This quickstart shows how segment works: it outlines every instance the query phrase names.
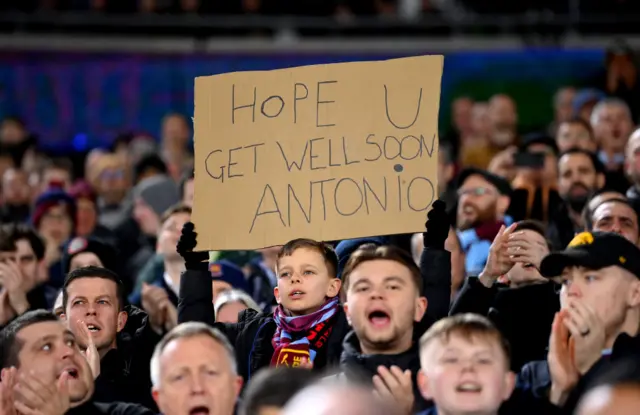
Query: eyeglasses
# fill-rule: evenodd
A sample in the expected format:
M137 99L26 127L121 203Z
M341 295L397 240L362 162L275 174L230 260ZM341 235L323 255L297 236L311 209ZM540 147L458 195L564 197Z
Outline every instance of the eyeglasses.
M462 197L464 195L474 196L479 197L485 195L489 195L494 194L493 190L487 188L481 187L475 187L477 188L459 189L457 192L458 197Z

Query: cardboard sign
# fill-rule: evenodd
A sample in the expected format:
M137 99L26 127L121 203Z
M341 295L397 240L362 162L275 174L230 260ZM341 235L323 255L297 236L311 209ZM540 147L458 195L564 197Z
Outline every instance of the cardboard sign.
M367 236L415 232L423 229L427 211L437 196L438 118L440 88L444 58L440 55L375 62L362 62L312 66L261 72L243 72L195 78L195 190L193 219L198 235L198 250L221 250L254 249L283 244L296 237L327 241Z

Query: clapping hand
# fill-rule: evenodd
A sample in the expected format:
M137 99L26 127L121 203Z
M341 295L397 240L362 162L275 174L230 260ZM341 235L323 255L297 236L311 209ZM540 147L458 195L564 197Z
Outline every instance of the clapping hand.
M571 337L564 320L568 318L566 311L561 311L555 315L552 325L552 330L549 343L549 350L547 358L552 384L551 390L549 398L552 403L559 406L563 405L570 392L578 382L580 374L575 364L575 339Z
M570 300L567 308L563 310L565 317L563 320L564 326L570 331L575 347L575 353L574 362L579 372L583 375L601 358L603 349L605 348L606 336L604 328L604 324L592 308L583 302L576 300Z
M499 278L508 272L513 267L514 263L508 252L508 245L509 237L513 232L517 224L513 224L507 228L503 225L498 232L491 245L485 267L479 277L480 281L486 286L491 286Z
M23 284L24 286L24 278L21 271L16 262L12 260L9 260L4 262L0 262L0 284L7 290L9 302L11 306L18 316L24 313L29 309L30 305L27 299Z
M80 342L86 345L86 349L82 352L88 362L94 378L95 379L99 376L101 367L100 364L100 357L96 346L90 331L85 322L78 320L76 323L77 330L74 331L78 334L78 338Z
M398 366L391 366L391 368L380 366L378 369L378 374L373 376L373 381L375 392L384 399L394 403L394 406L399 407L402 414L412 414L415 400L413 389L412 374L410 370L402 371Z
M18 374L13 396L14 400L14 405L19 414L24 415L63 415L68 411L70 404L68 381L69 375L66 371L62 374L54 385L46 383L33 373L20 372Z

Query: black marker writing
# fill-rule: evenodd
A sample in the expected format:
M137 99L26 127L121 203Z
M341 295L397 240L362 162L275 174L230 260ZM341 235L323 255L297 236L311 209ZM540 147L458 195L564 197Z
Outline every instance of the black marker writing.
M413 120L410 124L403 126L396 124L392 119L390 114L388 98L389 92L388 94L388 89L386 85L384 85L384 94L386 114L388 121L395 127L399 129L407 129L411 127L415 124L418 119L420 111L422 98L422 94L423 90L420 88L419 94L416 111L416 114Z

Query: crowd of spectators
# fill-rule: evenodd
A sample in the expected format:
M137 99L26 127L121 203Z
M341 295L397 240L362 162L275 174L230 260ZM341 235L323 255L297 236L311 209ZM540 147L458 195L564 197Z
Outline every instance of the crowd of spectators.
M111 13L169 13L236 14L253 13L270 14L319 15L338 15L348 13L360 15L383 14L395 14L406 0L313 0L304 2L288 0L124 0L5 0L0 5L0 10L17 10L30 12L45 10L76 11L86 11L90 10ZM431 13L454 5L479 14L515 14L531 12L551 12L561 14L569 13L576 3L569 0L531 0L516 2L505 0L482 1L478 0L408 0L408 3L420 3L424 12ZM633 0L580 0L577 5L582 14L599 14L640 13L640 3Z

